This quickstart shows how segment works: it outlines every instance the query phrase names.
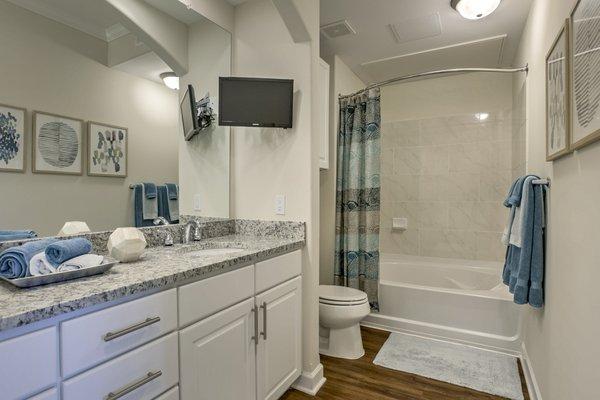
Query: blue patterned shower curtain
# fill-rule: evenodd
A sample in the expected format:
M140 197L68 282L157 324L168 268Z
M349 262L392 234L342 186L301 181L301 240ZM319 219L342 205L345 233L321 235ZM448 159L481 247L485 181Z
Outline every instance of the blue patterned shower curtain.
M379 270L379 222L380 200L380 89L373 89L352 97L340 100L340 111L337 152L336 216L335 284L359 289L367 293L372 308L378 311L378 299L377 290Z

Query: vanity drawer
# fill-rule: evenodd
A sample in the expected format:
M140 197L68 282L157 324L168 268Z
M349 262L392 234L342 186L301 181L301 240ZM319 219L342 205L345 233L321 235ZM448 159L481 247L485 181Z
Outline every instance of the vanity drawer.
M20 399L38 392L55 384L58 376L58 341L56 328L52 327L0 342L0 397L4 400Z
M61 323L61 347L63 376L69 376L114 357L176 329L177 325L177 308L176 288L115 306Z
M301 250L297 250L297 251L263 261L256 264L256 294L302 274L302 259Z
M150 343L70 379L63 383L62 400L105 400L110 393L117 395L129 391L129 395L119 397L125 399L148 400L153 399L178 383L178 346L177 333L173 333L167 336Z
M177 386L157 397L155 400L179 400L179 387Z
M179 326L186 326L248 298L254 296L254 265L246 267L203 280L198 282L186 285L179 288Z

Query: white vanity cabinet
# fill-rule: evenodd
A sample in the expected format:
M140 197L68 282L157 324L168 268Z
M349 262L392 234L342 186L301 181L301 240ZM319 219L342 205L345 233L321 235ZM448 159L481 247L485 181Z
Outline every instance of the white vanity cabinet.
M122 300L92 312L62 315L53 320L44 321L45 327L27 330L0 342L0 398L9 400L78 400L82 399L191 400L263 400L279 398L301 374L301 251L298 250L208 278L127 301Z
M274 400L280 397L300 375L301 371L301 276L289 281L256 296L256 301L259 311L259 338L257 348L257 394L258 400Z

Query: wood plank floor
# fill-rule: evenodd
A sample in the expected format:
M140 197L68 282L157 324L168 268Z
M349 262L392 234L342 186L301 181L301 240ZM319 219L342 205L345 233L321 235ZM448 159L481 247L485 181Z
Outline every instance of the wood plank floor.
M329 400L452 400L499 400L504 398L479 392L474 390L404 372L383 368L372 363L376 355L388 337L390 333L383 331L367 328L362 328L363 343L366 354L360 360L345 360L321 356L321 360L327 380L315 398L294 390L290 390L280 399L285 400L308 400L312 399ZM525 400L529 400L521 366L519 361L519 369Z

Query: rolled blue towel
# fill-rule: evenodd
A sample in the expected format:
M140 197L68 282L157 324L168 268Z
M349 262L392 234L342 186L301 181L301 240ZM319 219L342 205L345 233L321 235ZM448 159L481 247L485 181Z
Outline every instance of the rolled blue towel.
M45 251L48 262L55 267L57 267L64 262L78 256L90 253L92 249L92 245L89 240L82 238L72 238L74 239L62 240L54 243L48 246Z
M29 275L29 263L32 257L39 253L44 251L48 246L58 241L57 239L51 238L28 242L20 246L9 248L0 254L0 275L8 279L15 279L25 277Z
M0 242L5 241L13 240L28 239L37 237L36 231L30 230L0 230Z
M176 200L178 199L178 195L179 189L177 184L167 183L165 184L167 191L169 200Z

